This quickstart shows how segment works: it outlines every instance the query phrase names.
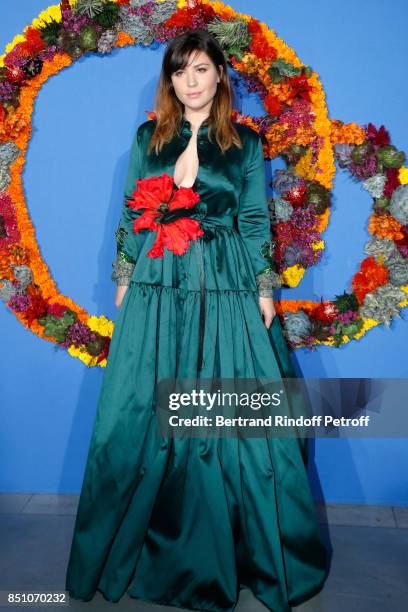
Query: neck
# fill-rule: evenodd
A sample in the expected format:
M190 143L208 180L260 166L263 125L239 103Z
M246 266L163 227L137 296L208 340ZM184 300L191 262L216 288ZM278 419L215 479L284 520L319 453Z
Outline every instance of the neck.
M192 130L198 130L202 125L207 123L209 118L209 114L203 117L196 117L186 116L186 114L183 114L183 118L185 122L186 120L190 125Z

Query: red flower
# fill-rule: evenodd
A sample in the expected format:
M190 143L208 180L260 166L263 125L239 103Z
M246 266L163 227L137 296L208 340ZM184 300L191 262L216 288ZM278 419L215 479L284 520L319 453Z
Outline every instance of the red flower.
M307 187L304 185L298 185L293 187L285 193L282 198L292 204L293 208L298 208L302 206L304 202L307 190Z
M310 92L314 88L310 85L309 85L307 76L303 73L299 74L301 75L296 75L287 79L291 90L289 94L291 98L298 96L310 102Z
M41 317L45 316L47 312L47 303L40 294L39 290L31 285L27 288L27 292L30 297L30 305L23 314L23 324L27 327L31 327L32 323L37 320Z
M263 101L265 108L270 116L277 116L280 114L281 110L281 105L278 99L271 93L269 93L264 99Z
M60 1L60 5L61 15L63 11L67 11L67 12L71 13L71 8L69 0L62 0Z
M47 307L47 313L53 315L58 318L64 317L63 316L65 312L65 311L69 309L69 307L68 306L57 303L52 303L54 304L48 304Z
M314 310L312 314L313 318L319 321L324 324L330 324L334 322L338 314L338 310L335 305L332 301L323 301L322 298L319 304Z
M29 50L30 54L38 53L44 50L47 46L46 42L42 39L40 31L33 27L29 26L25 32L25 37L27 42L22 44L26 47L25 48Z
M388 133L382 124L378 131L375 126L371 123L369 123L367 129L366 129L369 140L374 144L381 146L390 144L389 134Z
M399 247L404 248L408 248L408 225L403 225L405 226L401 226L401 230L404 235L403 238L397 239L394 241L398 248Z
M149 229L158 233L154 245L146 255L150 257L163 257L165 247L177 255L183 255L189 246L189 240L195 240L204 233L197 221L188 217L195 211L191 210L200 199L200 196L190 188L183 187L177 188L172 177L164 173L160 176L155 176L144 179L137 179L137 189L132 193L133 199L129 200L129 207L135 209L144 209L144 213L135 220L133 230L136 234L143 229Z
M268 42L263 32L261 31L259 32L253 33L252 38L250 45L250 48L253 53L264 60L268 60L272 61L276 59L277 55L276 49L271 46Z
M199 21L206 24L213 20L216 14L213 8L209 5L199 3L192 7L179 8L173 15L161 24L166 28L182 28L193 29L198 26L194 25Z
M385 168L385 174L387 178L384 187L383 193L386 198L391 198L393 192L396 188L400 186L399 173L399 169L395 168Z
M99 363L104 359L108 357L110 345L110 341L111 341L110 337L104 336L103 337L103 343L102 350L97 359L96 362Z
M22 68L18 66L15 66L10 68L6 67L5 73L8 80L14 83L20 83L26 79L26 75Z
M262 34L262 29L259 20L252 18L251 18L247 25L248 33L252 35L256 33Z

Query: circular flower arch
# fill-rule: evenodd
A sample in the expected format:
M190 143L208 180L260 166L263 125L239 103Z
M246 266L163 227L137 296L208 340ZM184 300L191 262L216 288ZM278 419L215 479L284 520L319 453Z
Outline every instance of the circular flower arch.
M217 38L229 63L248 91L258 93L266 113L259 117L250 117L235 111L233 118L257 131L263 142L265 159L281 156L287 168L275 172L272 183L275 195L269 201L273 242L273 265L285 287L296 287L306 270L319 262L324 248L322 236L330 217L332 183L336 168L335 161L367 190L373 198L373 208L367 228L372 237L365 246L366 255L352 279L350 290L330 300L275 300L276 310L282 321L289 345L293 348L326 344L338 347L365 334L371 327L391 321L408 302L408 168L404 167L405 155L392 145L384 126L346 124L328 116L323 89L316 72L302 63L293 50L263 23L220 2L201 0L63 0L58 4L48 7L8 45L0 61L0 298L23 324L35 334L62 347L89 366L105 366L114 324L104 316L94 316L59 291L39 251L34 228L26 206L21 176L31 132L31 120L35 99L45 81L87 53L109 54L115 48L138 44L147 46L168 41L187 29L206 28Z

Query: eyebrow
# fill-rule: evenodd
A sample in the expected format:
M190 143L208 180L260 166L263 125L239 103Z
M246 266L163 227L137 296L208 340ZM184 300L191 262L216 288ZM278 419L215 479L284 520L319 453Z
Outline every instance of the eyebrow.
M203 65L207 66L210 64L207 62L200 62L200 63L193 65L193 67L197 67ZM180 70L184 69L182 68L178 69Z

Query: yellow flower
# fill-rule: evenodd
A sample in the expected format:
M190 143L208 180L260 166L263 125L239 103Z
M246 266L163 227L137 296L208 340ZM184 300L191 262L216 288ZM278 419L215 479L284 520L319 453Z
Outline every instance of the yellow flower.
M68 348L68 353L72 356L78 358L84 363L87 365L90 365L90 363L94 358L86 352L82 351L73 345L72 346Z
M406 293L407 297L408 298L408 285L403 285L399 287L401 288L400 289ZM405 298L400 304L401 307L406 307L404 306L408 305L408 299Z
M334 344L334 340L328 340L330 339L322 340L315 339L314 344L319 345L328 345L330 346Z
M32 21L32 27L39 28L44 22L47 23L51 22L53 20L59 23L62 18L61 14L60 5L53 5L49 7L40 13L37 18Z
M304 155L303 155L295 166L295 171L300 175L307 179L313 180L314 176L314 168L312 164L312 158L313 152L310 147Z
M72 356L78 358L89 367L92 367L97 365L102 367L106 367L107 359L102 360L98 365L97 363L97 357L91 355L85 351L77 348L73 345L68 348L68 353Z
M405 184L408 183L408 168L406 167L401 167L399 171L399 180L401 184Z
M324 249L324 241L322 240L314 242L311 243L311 245L312 249L315 250L315 251Z
M104 316L102 315L98 317L96 316L90 316L87 321L87 324L90 329L104 336L112 337L114 327L114 323Z
M362 337L366 332L367 331L373 327L377 326L379 323L379 321L370 318L366 319L363 318L363 325L361 329L354 337L354 338L358 339Z
M282 274L282 279L287 286L294 287L298 285L304 274L305 270L303 267L296 263L295 265L287 268Z
M31 26L38 29L42 25L51 21L52 20L59 22L61 21L61 13L60 6L59 4L53 5L42 11L37 17L32 20ZM20 42L24 42L26 40L24 34L17 34L11 42L6 45L4 54L0 56L0 67L4 67L4 60L6 55L11 52L16 45ZM76 0L70 0L71 6L73 6L76 4ZM29 26L26 26L23 31L25 32Z
M21 34L17 34L14 38L12 42L7 44L5 49L7 54L8 53L19 43L25 41L25 37Z

